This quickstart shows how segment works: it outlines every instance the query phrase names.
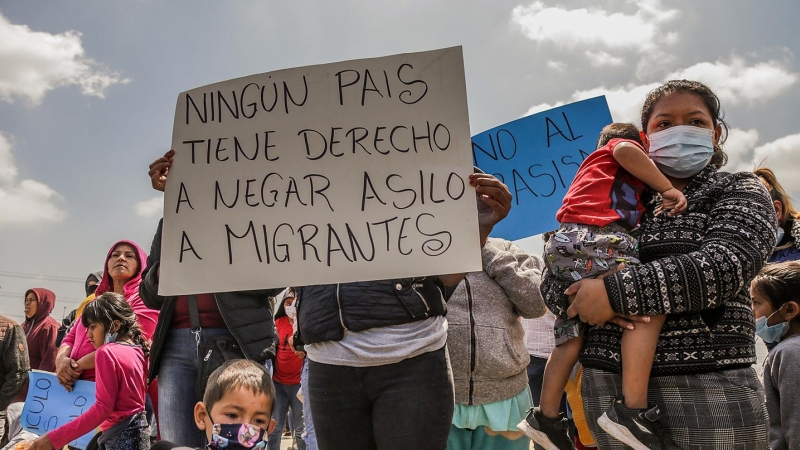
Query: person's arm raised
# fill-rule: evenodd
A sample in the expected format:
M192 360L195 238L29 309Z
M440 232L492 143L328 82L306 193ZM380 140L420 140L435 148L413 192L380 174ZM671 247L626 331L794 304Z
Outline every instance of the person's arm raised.
M492 175L479 173L470 174L470 185L475 187L478 206L479 236L479 244L481 248L485 245L487 239L494 226L508 215L511 208L512 196L507 186ZM444 285L449 287L456 286L465 277L466 273L439 275L439 279Z

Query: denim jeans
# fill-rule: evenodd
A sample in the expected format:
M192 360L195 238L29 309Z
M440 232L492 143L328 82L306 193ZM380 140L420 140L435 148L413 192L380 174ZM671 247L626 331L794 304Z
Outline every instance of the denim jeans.
M298 399L297 394L300 389L300 384L283 384L273 380L276 393L272 417L276 423L272 433L270 433L268 438L269 450L279 450L281 439L284 429L288 411L291 406L292 417L290 423L292 427L297 445L296 450L307 450L302 435L304 426L303 417L303 407L302 402Z
M304 428L303 439L307 450L318 450L316 435L312 418L308 385L308 358L305 358L301 374L301 391L303 398L303 410Z
M198 376L198 364L197 345L194 334L187 328L170 330L164 345L158 375L158 397L159 403L158 426L162 439L182 446L201 448L206 435L198 429L194 421L194 407L197 402L195 390ZM230 332L225 328L201 330L201 348L209 338L220 336L230 336Z
M539 406L541 398L541 393L544 371L547 359L532 355L530 355L530 362L526 369L527 371L528 381L532 396L533 404L535 406Z
M318 446L322 450L356 450L377 449L386 450L431 449L445 449L454 410L454 396L452 380L445 346L443 348L392 364L370 367L340 366L309 362L309 391Z

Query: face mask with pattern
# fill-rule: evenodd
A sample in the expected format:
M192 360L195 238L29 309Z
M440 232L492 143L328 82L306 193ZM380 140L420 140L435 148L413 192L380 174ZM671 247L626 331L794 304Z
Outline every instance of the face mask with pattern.
M239 449L255 449L262 450L267 448L267 434L265 430L252 424L238 424L213 424L211 440L208 445L208 449L228 449L232 450Z

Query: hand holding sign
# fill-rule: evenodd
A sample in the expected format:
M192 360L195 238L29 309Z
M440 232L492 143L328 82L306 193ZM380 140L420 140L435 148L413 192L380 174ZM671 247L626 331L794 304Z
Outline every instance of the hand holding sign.
M95 383L81 380L75 381L72 390L68 392L60 385L55 375L51 373L34 370L29 375L29 387L24 407L20 418L23 428L32 433L42 436L76 418L89 409L95 402ZM86 447L94 434L90 433L69 444L82 449ZM38 448L53 448L49 441L40 440L35 441Z
M151 185L155 190L163 192L165 188L169 169L171 165L174 154L174 150L169 150L169 151L152 163L150 165L148 174L151 179Z
M475 187L478 204L479 224L481 235L481 247L485 244L486 239L495 225L507 216L511 208L512 195L509 191L507 186L492 175L478 173L470 175L470 184Z
M29 450L55 450L47 435L44 435L29 444L27 448Z
M81 371L78 370L79 364L74 360L66 355L57 359L56 372L57 380L68 392L72 390L73 385L80 375Z

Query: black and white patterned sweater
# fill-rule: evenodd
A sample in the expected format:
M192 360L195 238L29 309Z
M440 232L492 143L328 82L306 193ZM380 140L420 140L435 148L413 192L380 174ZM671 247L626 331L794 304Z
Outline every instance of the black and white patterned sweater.
M641 265L627 268L604 279L612 309L621 314L648 315L669 314L660 336L652 372L652 376L709 372L749 366L756 362L753 315L749 295L749 283L766 262L775 244L777 224L775 212L767 191L755 175L745 172L730 174L709 166L696 175L683 191L688 201L688 210L679 217L653 216L658 202L651 202L638 233ZM615 325L589 328L581 358L584 366L615 372L621 372L620 342L623 330ZM546 271L541 288L547 306L556 314L566 318L566 299L563 292L570 283L558 280Z

